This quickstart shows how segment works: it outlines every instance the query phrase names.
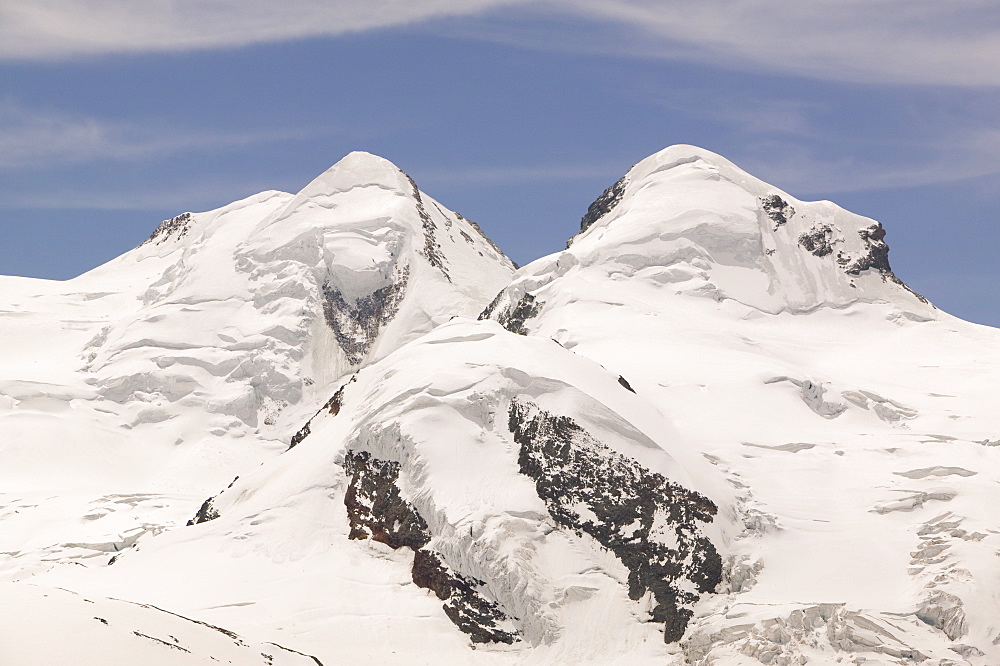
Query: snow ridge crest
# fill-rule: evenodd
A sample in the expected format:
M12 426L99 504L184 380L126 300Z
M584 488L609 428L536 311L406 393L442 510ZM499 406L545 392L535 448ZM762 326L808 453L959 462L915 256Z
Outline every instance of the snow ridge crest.
M643 276L683 292L721 300L732 299L768 313L809 311L820 306L844 307L855 302L892 302L922 318L933 318L933 306L898 279L889 264L885 230L878 222L849 212L828 201L805 202L754 177L719 155L694 146L680 145L668 147L636 164L592 204L581 222L581 230L566 249L582 263L596 266L613 264L626 274Z

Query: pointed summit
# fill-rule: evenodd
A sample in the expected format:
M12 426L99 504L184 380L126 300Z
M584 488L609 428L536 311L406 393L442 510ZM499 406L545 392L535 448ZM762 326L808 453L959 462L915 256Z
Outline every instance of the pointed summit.
M390 161L365 152L350 153L295 194L266 192L206 213L185 213L161 224L147 243L89 276L92 292L118 294L123 266L131 280L123 299L135 310L127 317L111 317L93 332L83 354L101 396L125 405L153 396L170 400L207 395L205 410L230 417L243 428L276 427L286 412L350 374L455 315L474 316L508 282L514 266L473 224L419 191L411 179ZM178 387L171 366L208 367Z
M347 155L317 177L300 191L299 196L308 197L327 196L350 190L357 187L377 187L388 190L393 190L403 194L412 192L412 183L408 176L392 162L376 155L362 151L354 151Z

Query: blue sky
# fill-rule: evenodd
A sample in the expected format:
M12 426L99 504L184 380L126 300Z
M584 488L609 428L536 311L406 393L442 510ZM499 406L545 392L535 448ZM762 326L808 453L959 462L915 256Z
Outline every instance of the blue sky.
M946 311L985 324L1000 326L1000 186L1000 14L993 1L883 0L704 0L698 4L659 0L374 0L367 2L292 0L279 4L255 0L0 0L0 273L66 280L141 243L160 220L187 210L207 210L264 189L296 191L350 150L362 149L387 157L410 174L425 192L477 222L520 264L562 248L590 202L635 162L672 143L691 143L711 149L800 198L824 198L884 222L896 273Z

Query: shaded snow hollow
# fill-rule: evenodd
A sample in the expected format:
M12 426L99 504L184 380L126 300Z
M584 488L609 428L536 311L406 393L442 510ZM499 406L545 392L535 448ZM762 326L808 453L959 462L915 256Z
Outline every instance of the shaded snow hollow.
M940 313L893 275L882 226L827 202L801 202L711 152L675 145L641 161L590 206L568 248L517 270L472 222L440 205L390 162L366 153L351 153L296 194L265 192L208 213L186 213L164 222L141 247L67 283L0 277L0 486L1 663L17 666L66 658L85 666L125 657L150 663L555 664L994 664L1000 662L1000 608L993 594L1000 530L989 508L1000 499L1000 428L994 415L993 381L1000 369L1000 334Z

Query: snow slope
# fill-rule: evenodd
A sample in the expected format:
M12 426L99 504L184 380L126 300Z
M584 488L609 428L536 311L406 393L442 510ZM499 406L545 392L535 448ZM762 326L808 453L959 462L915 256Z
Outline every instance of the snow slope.
M132 547L139 538L184 524L207 496L285 449L301 423L350 373L456 314L475 314L507 281L514 267L472 223L437 204L391 163L366 153L351 153L295 195L268 191L206 214L184 214L163 223L141 247L67 283L0 277L0 333L6 343L0 351L0 458L0 515L0 580L19 580L64 565L104 566L115 552Z
M88 599L124 598L306 653L327 664L804 664L1000 664L999 529L989 510L998 498L1000 435L990 383L1000 369L1000 332L942 314L893 275L881 226L826 202L801 202L702 148L675 145L640 162L591 206L569 248L511 273L510 263L466 220L441 208L384 159L354 153L294 196L269 192L215 212L170 220L144 246L66 285L5 277L4 334L14 342L0 425L16 435L0 449L10 481L0 514L3 578L74 590ZM77 621L75 597L59 598L68 625ZM51 428L40 443L29 433Z
M227 630L146 605L106 599L91 600L65 590L22 584L0 584L0 593L3 603L0 607L0 659L6 664L73 664L77 666L96 666L135 662L156 666L179 666L216 664L221 663L269 666L316 666L316 658L272 643L250 642Z
M998 526L985 507L997 499L997 419L988 383L1000 371L999 332L942 314L899 282L889 268L879 226L825 202L802 202L743 173L723 158L690 146L673 146L641 162L592 209L585 228L566 251L526 265L487 313L514 331L549 339L624 376L637 393L664 410L686 443L706 456L741 494L745 531L730 543L730 592L707 604L686 639L693 663L797 662L802 657L828 662L857 652L874 663L907 663L907 650L947 662L998 663L999 609L990 585L997 577ZM831 251L818 253L811 230L822 228ZM817 616L803 626L802 612Z
M277 639L326 659L338 655L352 663L392 663L390 651L406 647L409 663L439 663L442 654L458 664L474 657L448 619L450 610L474 643L498 643L510 657L593 663L655 663L664 659L663 622L684 626L684 612L719 578L721 561L711 542L721 540L712 520L719 508L699 491L725 498L729 493L707 461L684 447L660 412L621 385L616 376L548 340L520 337L493 323L456 319L365 369L311 420L309 434L292 450L236 482L211 501L212 520L150 540L102 572L63 572L59 584L133 595L249 634L278 627ZM565 429L559 444L534 447L524 431L539 425ZM669 587L655 588L656 566L682 574ZM201 581L195 590L164 584L194 570ZM225 606L236 598L253 602L235 609ZM628 548L640 545L644 552L629 560ZM549 474L530 471L532 459Z

